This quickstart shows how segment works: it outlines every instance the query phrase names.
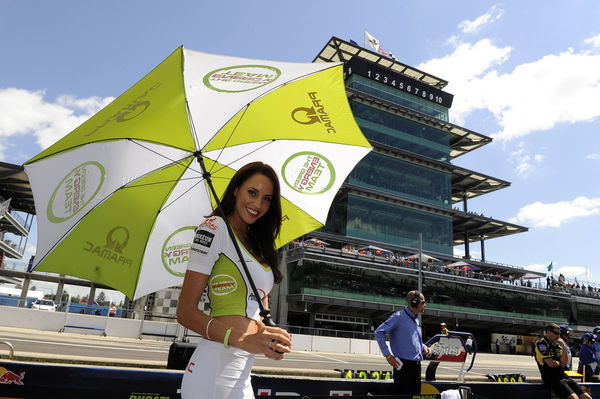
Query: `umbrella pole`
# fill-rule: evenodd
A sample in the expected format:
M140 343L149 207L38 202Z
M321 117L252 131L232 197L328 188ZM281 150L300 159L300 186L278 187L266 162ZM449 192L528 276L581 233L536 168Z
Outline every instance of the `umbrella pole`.
M272 319L269 309L265 309L255 284L251 276L236 238L232 228L222 208L220 200L213 185L210 172L207 171L200 152L200 150L194 154L201 168L203 176L207 184L216 203L217 208L223 217L230 237L232 241L253 293L258 303L260 311L260 314L263 318L263 323L267 326L276 326Z

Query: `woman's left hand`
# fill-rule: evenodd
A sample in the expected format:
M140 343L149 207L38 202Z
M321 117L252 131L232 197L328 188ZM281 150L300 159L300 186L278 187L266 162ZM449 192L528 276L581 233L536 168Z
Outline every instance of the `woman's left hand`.
M270 327L264 326L256 333L243 336L238 346L248 352L257 354L260 353L264 354L268 359L278 360L282 359L286 353L290 353L292 344L291 339L291 335L285 330L278 327Z

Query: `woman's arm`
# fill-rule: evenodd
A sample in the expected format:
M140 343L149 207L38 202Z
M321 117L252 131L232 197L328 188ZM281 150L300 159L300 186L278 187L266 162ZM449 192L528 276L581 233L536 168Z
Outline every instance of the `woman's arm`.
M179 323L210 340L223 343L227 332L231 327L220 320L212 318L197 308L208 279L208 275L188 270L185 276L177 308L177 318ZM249 334L234 328L229 334L228 344L254 354L263 353L266 357L276 360L281 359L285 353L291 352L291 336L285 330L275 327L267 327L260 323L258 333Z
M204 274L188 270L185 275L177 307L177 319L180 324L208 339L216 339L206 331L206 327L211 318L203 312L198 309L198 305L207 283L209 276Z

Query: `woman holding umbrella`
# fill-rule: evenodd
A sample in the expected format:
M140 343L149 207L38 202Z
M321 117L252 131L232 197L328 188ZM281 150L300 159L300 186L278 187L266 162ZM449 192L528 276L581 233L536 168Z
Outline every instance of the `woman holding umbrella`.
M182 383L181 398L254 398L250 377L255 354L262 354L271 359L278 360L291 351L291 336L283 329L265 326L259 314L258 299L268 308L268 295L274 283L280 282L282 278L278 263L275 239L279 232L282 218L278 177L271 167L261 162L253 162L239 169L231 180L223 196L221 210L217 209L197 228L177 309L179 323L203 336L186 368ZM261 298L256 298L250 289L248 280L240 266L240 261L226 227L225 217L229 223L241 247L244 258ZM210 316L199 310L197 305L206 286L211 305Z

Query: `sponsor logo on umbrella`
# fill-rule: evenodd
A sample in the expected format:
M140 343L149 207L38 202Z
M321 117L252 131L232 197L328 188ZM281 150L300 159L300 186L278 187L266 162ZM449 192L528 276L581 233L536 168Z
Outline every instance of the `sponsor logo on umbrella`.
M140 95L136 97L130 102L121 108L115 113L98 125L94 127L95 128L83 136L89 137L113 121L120 122L125 122L135 118L145 112L150 107L151 103L146 97L152 91L161 86L161 83L155 83L154 85L147 89Z
M82 163L70 171L59 183L54 190L47 206L47 216L48 220L54 223L61 223L71 218L83 209L96 195L104 182L105 172L103 165L95 161L91 161Z
M219 274L212 277L209 282L210 288L212 293L218 296L230 294L236 291L238 287L238 283L232 276L225 274Z
M335 181L335 170L331 162L323 156L317 153L308 151L309 152L301 152L294 154L287 159L282 168L282 175L285 183L291 188L299 193L308 194L320 194L329 190Z
M195 226L187 226L177 230L168 237L163 244L162 251L162 264L168 272L176 276L184 276L189 256L191 245L191 233L195 230Z
M294 109L291 114L292 119L298 123L306 125L310 125L316 123L322 123L325 128L327 133L337 133L332 123L331 119L324 106L321 99L318 96L318 92L309 92L308 95L312 103L312 107L299 107Z
M114 263L131 267L132 263L132 259L128 258L122 254L123 250L128 244L130 234L128 229L122 226L117 226L110 230L106 237L106 242L102 247L90 241L87 240L83 250L96 255L101 258L109 260Z
M221 92L236 93L248 91L256 89L266 85L278 79L282 72L277 68L264 65L240 65L238 66L233 66L217 69L210 72L204 76L203 81L206 87L213 90Z

